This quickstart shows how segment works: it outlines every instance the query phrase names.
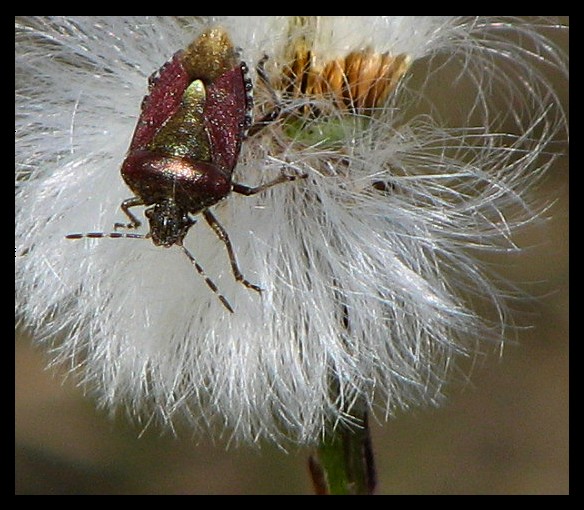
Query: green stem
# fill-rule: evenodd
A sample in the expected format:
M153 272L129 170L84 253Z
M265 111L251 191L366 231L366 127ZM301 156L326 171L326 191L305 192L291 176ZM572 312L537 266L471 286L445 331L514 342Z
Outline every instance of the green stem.
M309 467L313 482L315 493L321 495L369 495L374 493L376 481L370 434L366 411L361 418L361 426L352 428L338 427L326 438L320 443L315 452L309 459Z

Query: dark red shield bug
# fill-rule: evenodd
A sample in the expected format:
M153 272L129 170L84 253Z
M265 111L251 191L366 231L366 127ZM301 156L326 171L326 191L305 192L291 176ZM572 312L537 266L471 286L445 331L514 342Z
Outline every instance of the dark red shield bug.
M207 30L184 50L178 52L156 73L150 77L148 94L142 102L141 113L127 154L121 168L122 178L135 195L121 203L121 208L129 219L129 223L116 223L115 228L137 228L142 224L129 208L146 205L145 215L149 223L149 232L144 235L135 233L101 232L67 235L71 239L90 237L130 238L139 239L149 238L158 246L180 246L209 286L229 311L234 310L183 244L183 240L195 222L192 216L200 213L225 245L235 279L250 289L260 292L261 288L246 280L239 269L233 248L227 233L209 209L234 191L244 195L255 195L274 185L294 179L298 176L282 175L263 185L252 187L232 182L232 176L244 138L260 129L280 115L278 104L256 124L252 126L252 84L247 74L247 67L240 59L226 32L219 27ZM264 57L257 68L259 79L271 90L263 68Z

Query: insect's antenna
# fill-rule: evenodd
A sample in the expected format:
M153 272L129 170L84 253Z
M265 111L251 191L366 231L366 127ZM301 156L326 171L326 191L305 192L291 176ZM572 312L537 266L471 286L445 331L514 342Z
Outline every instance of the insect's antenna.
M181 246L184 252L191 262L195 267L198 272L204 279L209 288L217 295L219 299L225 307L228 310L232 313L234 313L233 309L227 300L219 291L216 285L206 274L203 269L195 259L193 255L182 245Z
M116 239L120 238L139 239L147 239L149 236L137 233L112 232L108 233L102 232L91 232L87 233L79 233L69 234L65 236L67 239L98 238L111 238ZM210 279L191 253L181 244L181 247L186 255L198 272L204 279L209 288L217 295L219 299L228 311L234 313L233 309L227 300L219 291L215 283Z
M146 235L142 234L134 233L112 232L108 233L100 232L90 232L88 233L81 233L69 234L65 236L68 239L96 238L119 238L142 239L146 239Z

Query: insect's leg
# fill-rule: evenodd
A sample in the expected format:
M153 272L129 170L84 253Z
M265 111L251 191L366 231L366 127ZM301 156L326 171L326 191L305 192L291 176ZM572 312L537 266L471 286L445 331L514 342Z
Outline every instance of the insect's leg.
M225 244L231 264L233 274L236 280L245 286L258 292L261 292L261 288L245 279L238 266L233 248L227 233L214 216L209 210L203 212L204 218L219 238Z
M299 175L292 175L280 174L278 177L264 184L255 187L251 187L243 184L233 183L232 190L237 193L248 196L254 195L260 193L273 186L283 183L293 181L297 179L302 179L307 177L307 174Z
M281 111L281 103L279 98L271 84L267 73L265 69L265 63L269 57L265 54L260 60L256 68L256 72L259 80L269 92L271 96L274 105L271 110L266 113L262 118L254 123L249 129L247 134L248 138L254 135L269 124L277 119Z
M120 206L123 211L130 220L130 223L125 224L117 222L114 225L114 229L123 228L129 229L138 227L142 224L135 215L129 211L130 208L135 206L144 205L144 203L142 199L138 197L134 197L129 199L124 200Z

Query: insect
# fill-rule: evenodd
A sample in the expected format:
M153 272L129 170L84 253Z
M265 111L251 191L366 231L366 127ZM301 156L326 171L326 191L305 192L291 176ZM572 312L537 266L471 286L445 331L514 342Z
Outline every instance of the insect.
M232 192L248 196L258 194L275 185L305 176L280 175L273 180L255 187L233 182L232 175L237 163L243 140L279 117L280 110L275 93L270 89L275 100L273 109L252 126L253 99L251 82L246 64L241 61L227 34L222 28L216 27L207 30L184 50L178 52L149 79L149 90L142 103L140 116L127 154L121 168L122 178L135 195L122 202L121 209L129 219L129 223L116 223L113 228L137 229L142 223L130 209L139 206L147 206L144 213L149 223L149 231L146 235L124 232L72 234L65 236L70 239L110 237L116 238L151 239L155 245L164 247L179 246L211 289L231 313L233 308L183 244L183 240L196 221L192 216L200 213L225 246L235 279L250 289L261 293L261 288L245 279L238 266L234 250L228 235L209 208L226 198ZM268 88L269 83L263 67L267 56L257 66L258 77Z

